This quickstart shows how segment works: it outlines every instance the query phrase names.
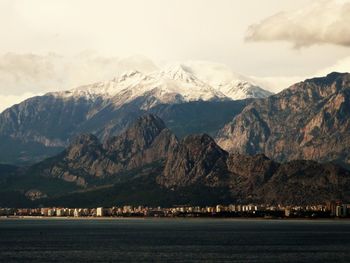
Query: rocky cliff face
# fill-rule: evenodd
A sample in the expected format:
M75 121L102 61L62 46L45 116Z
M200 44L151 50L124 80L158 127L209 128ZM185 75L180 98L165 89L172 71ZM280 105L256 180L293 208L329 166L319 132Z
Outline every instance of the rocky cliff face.
M103 145L99 141L97 137L89 134L84 134L77 137L69 147L62 153L56 157L44 161L35 166L42 171L43 175L62 179L69 182L74 182L80 185L86 186L89 179L110 177L119 173L143 166L166 158L167 154L171 147L177 143L177 139L165 126L163 122L159 118L152 115L146 115L139 118L132 126L119 136L113 137Z
M278 94L265 99L255 101L249 105L237 116L218 133L217 140L218 144L229 152L236 152L244 154L253 154L263 153L272 159L284 161L288 160L303 159L322 161L340 160L346 163L350 163L350 154L348 150L350 143L349 129L350 125L350 74L333 73L323 78L310 79L294 85L288 89Z
M154 115L145 115L137 120L128 130L119 136L114 137L106 141L107 142L103 145L110 160L119 163L123 163L127 169L131 169L139 167L146 164L154 162L161 159L165 159L170 151L177 145L177 139L166 127L163 121Z
M220 148L211 137L205 134L201 135L194 135L186 137L169 152L164 171L163 176L158 177L158 182L166 187L182 187L197 184L201 184L212 187L223 185L228 174L226 166L227 153Z

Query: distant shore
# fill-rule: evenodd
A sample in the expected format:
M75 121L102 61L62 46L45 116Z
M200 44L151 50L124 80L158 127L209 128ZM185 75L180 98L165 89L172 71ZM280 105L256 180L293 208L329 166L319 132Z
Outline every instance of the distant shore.
M207 219L214 220L249 221L309 221L340 221L338 220L345 221L350 221L350 218L301 218L303 217L297 218L286 218L288 217L280 218L248 217L56 217L34 216L0 216L0 221L3 220L53 220L62 221L66 220L70 221L83 220L94 220L98 221L109 220L111 221L116 220L209 220Z

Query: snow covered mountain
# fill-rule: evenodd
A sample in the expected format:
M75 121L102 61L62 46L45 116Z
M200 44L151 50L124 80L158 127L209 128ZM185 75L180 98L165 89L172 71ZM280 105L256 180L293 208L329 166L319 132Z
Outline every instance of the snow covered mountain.
M96 135L102 140L114 135L120 134L132 122L138 117L146 113L153 113L163 118L167 124L182 136L195 132L215 134L219 129L241 111L247 102L243 98L267 97L270 93L261 89L244 78L212 65L202 65L185 63L166 66L159 70L144 73L134 70L119 74L112 80L99 82L69 90L48 93L42 96L33 97L9 108L0 114L0 148L5 149L0 157L0 163L29 163L43 159L62 150L76 135L87 132Z
M270 96L274 94L269 91L265 90L257 86L246 81L234 80L229 83L224 85L219 86L219 90L228 97L234 100L240 100L250 98L265 98Z
M167 66L160 70L151 73L145 74L138 71L132 71L126 72L109 81L101 82L83 86L67 91L55 92L50 94L58 97L67 98L74 98L78 99L82 97L89 100L93 100L99 98L107 99L111 101L115 107L120 107L125 104L137 100L140 109L147 110L159 104L175 104L194 101L211 101L240 100L248 98L264 98L273 94L249 82L243 77L236 75L229 76L226 73L224 81L221 76L215 79L213 72L204 73L194 69L190 65L182 64L176 64Z

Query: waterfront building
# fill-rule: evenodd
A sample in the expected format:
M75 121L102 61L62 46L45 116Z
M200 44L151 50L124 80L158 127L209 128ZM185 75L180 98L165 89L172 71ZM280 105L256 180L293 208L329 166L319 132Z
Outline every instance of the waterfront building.
M66 215L65 210L66 209L61 208L57 208L56 211L56 216L61 217Z
M47 217L48 216L50 217L55 216L55 210L53 209L48 209L47 213Z
M105 211L103 207L98 207L96 210L96 215L97 217L101 217L105 216Z
M336 208L336 216L339 217L343 217L347 216L347 205L337 205Z
M74 209L74 217L80 217L81 215L81 209L76 209L78 208Z

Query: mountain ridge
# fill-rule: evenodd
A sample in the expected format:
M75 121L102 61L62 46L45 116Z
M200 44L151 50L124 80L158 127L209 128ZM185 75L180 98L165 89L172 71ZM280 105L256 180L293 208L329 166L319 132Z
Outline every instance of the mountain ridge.
M253 156L237 154L230 154L218 146L213 138L205 134L190 135L179 140L167 129L163 121L154 115L146 115L141 117L123 133L102 144L95 135L83 134L77 137L66 150L60 154L17 172L10 167L12 174L4 177L0 184L1 188L24 194L35 192L38 199L34 201L39 204L61 205L64 200L70 200L72 206L75 202L74 198L84 198L85 202L91 201L88 196L93 196L100 205L105 205L104 194L108 194L109 201L119 196L121 203L132 197L134 201L144 205L144 197L152 204L162 205L172 200L183 200L195 204L205 200L209 202L222 202L286 204L302 205L323 203L330 200L350 201L350 172L333 163L320 164L313 161L299 160L283 163L278 163L261 154Z
M204 114L212 114L218 110L217 115L225 114L220 123L215 124L216 130L212 131L207 128L199 129L199 132L215 132L229 120L228 110L223 107L215 106L215 103L226 105L232 110L232 116L242 109L245 103L239 100L234 101L219 89L229 88L230 93L237 86L237 92L239 99L271 95L260 91L257 87L250 84L245 80L237 80L237 85L232 82L216 88L206 82L199 79L190 68L181 64L176 64L154 72L144 74L136 70L128 71L109 81L95 83L90 85L85 85L71 90L48 93L42 96L33 97L7 109L0 114L0 147L5 149L5 153L0 153L0 162L12 164L31 164L53 155L64 149L75 136L81 133L93 133L103 140L108 137L122 133L130 123L147 112L155 112L163 118L171 128L172 116L167 116L159 112L161 108L177 109L182 112L190 109L187 104L194 105L200 103L204 105L195 118L199 119ZM187 126L190 121L188 118L184 123L173 123L183 136L190 134L184 129L180 130L181 125ZM180 105L174 108L173 105Z
M255 101L249 105L219 132L216 139L220 146L229 151L245 154L254 154L263 153L274 160L285 161L296 159L306 159L320 161L340 161L346 164L350 162L350 157L347 148L350 142L348 134L350 113L349 109L350 101L350 73L331 73L325 77L309 79L296 84L281 92L268 98Z

